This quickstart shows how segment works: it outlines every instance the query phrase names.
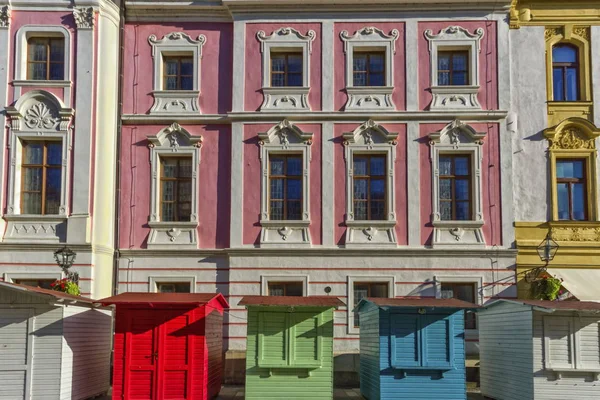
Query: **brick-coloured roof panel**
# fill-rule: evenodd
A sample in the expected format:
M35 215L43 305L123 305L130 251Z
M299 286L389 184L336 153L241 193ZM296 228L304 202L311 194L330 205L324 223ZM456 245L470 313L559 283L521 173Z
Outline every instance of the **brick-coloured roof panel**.
M481 307L478 305L468 302L452 298L448 299L426 298L415 299L413 298L409 299L397 298L367 298L363 300L367 300L375 304L380 307L422 307L445 308L468 309L476 309Z
M343 306L345 305L340 299L334 296L310 296L306 297L294 296L244 296L238 304L242 306L283 306L304 307L302 306L311 307L325 307L329 308Z
M221 297L226 308L228 306L221 294L209 293L158 293L136 292L127 292L118 295L99 300L96 302L106 305L133 304L206 304L216 297Z
M93 304L95 300L85 297L72 295L58 291L51 290L42 288L12 283L6 282L0 282L0 287L5 287L17 291L23 291L35 294L42 295L50 296L55 298L58 300L79 301L78 302Z
M538 300L518 299L513 300L499 300L489 305L499 302L506 302L521 303L525 305L553 310L574 311L593 311L600 312L600 302L582 301L550 301Z

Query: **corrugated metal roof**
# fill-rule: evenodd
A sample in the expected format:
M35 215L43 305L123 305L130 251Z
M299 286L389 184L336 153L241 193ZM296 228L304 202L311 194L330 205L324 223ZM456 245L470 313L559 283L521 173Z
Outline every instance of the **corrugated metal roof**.
M221 294L217 293L164 293L132 292L127 292L118 295L99 300L96 302L106 305L131 304L205 304L209 302L214 298L218 298L225 308L229 307L228 303Z
M487 305L486 308L502 302L520 303L526 305L534 307L543 308L548 310L577 311L593 311L600 312L600 302L582 301L549 301L539 300L517 299L511 300L501 299Z
M52 297L58 300L76 301L89 304L94 303L94 300L86 297L72 295L65 293L57 291L30 286L6 282L0 282L0 287L4 287L16 291L21 291L28 292L33 294Z
M244 306L289 306L300 307L304 306L311 307L329 307L327 308L343 306L345 305L340 299L334 296L310 296L306 297L294 296L244 296L238 304Z
M468 302L452 298L448 299L426 298L415 299L391 298L365 298L360 302L369 301L380 307L422 307L445 308L472 309L481 308L478 305ZM356 307L360 307L360 304Z

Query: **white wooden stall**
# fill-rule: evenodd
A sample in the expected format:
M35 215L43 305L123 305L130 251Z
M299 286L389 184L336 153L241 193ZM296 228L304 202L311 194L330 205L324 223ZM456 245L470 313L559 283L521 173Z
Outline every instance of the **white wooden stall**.
M8 283L0 281L0 400L36 399L45 400L72 400L85 399L105 393L109 390L112 329L112 313L110 309L95 307L92 300L82 297L68 295L60 292Z
M479 314L480 374L482 394L492 399L501 400L553 400L560 399L595 400L600 399L600 302L565 301L559 302L527 300L499 300L487 305Z

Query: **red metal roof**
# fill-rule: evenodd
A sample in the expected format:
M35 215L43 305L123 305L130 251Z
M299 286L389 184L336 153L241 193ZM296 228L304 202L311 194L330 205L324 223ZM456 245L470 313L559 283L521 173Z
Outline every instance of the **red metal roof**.
M127 292L96 301L104 305L133 304L205 304L216 298L217 298L226 309L230 306L222 295L218 293L159 293L137 292Z
M325 307L329 308L342 306L346 305L341 300L334 296L310 296L306 297L294 296L244 296L238 304L244 306L289 306L300 307L304 306L311 307Z
M539 300L517 299L512 300L500 299L486 306L491 306L503 302L521 303L522 304L545 309L552 310L575 311L593 311L600 312L600 302L582 301L549 301Z
M22 291L39 295L54 297L58 300L63 300L76 301L90 304L95 302L91 299L86 297L72 295L65 293L57 291L24 285L6 282L0 282L0 287L4 287L16 291Z
M361 302L366 300L371 302L380 307L422 307L445 308L472 309L481 308L478 305L468 302L452 298L448 299L426 298L415 299L389 298L365 298Z

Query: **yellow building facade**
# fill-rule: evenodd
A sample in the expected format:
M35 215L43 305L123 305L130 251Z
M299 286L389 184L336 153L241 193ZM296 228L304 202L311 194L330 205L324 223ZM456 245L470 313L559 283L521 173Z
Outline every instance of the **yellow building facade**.
M515 173L529 174L529 187L526 183L515 186L515 235L518 252L517 259L518 294L520 298L530 297L528 281L534 276L544 264L540 259L537 248L548 234L560 246L555 257L547 266L548 274L563 280L563 287L580 300L589 300L596 282L600 281L600 217L598 207L598 140L598 112L600 59L597 55L600 42L600 5L597 0L579 1L547 0L514 0L510 14L510 25L514 37L521 43L531 42L531 52L545 52L536 60L544 60L543 66L533 62L528 66L541 75L540 80L545 80L544 107L546 126L541 129L533 124L527 125L530 132L521 132L520 139L526 143L518 145L513 162ZM531 87L514 85L512 95L530 99ZM541 220L544 214L517 210L525 207L545 209L546 218ZM515 109L521 121L531 113L526 109ZM522 198L537 203L526 206L518 203ZM535 72L516 71L513 73L534 76ZM536 57L520 54L517 50L512 57ZM528 160L537 158L537 165ZM529 156L519 156L519 151ZM545 153L542 161L541 150ZM543 41L543 49L538 49Z

